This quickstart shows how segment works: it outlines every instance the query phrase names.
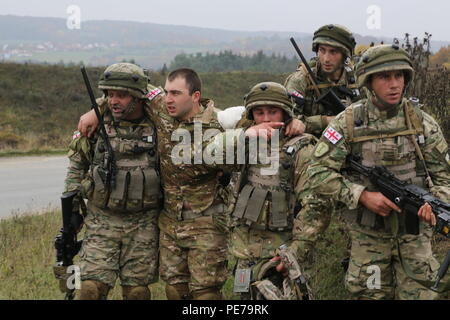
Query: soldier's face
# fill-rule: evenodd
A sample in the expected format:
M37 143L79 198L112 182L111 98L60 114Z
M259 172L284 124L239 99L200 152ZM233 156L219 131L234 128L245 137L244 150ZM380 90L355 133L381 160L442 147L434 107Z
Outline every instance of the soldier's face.
M108 105L110 109L114 119L118 120L122 119L127 116L126 113L128 107L133 100L133 98L128 92L121 90L108 90L107 95Z
M165 97L166 107L169 114L171 116L178 119L184 119L188 117L192 111L195 104L198 104L200 97L200 92L196 91L191 96L189 93L189 89L184 78L178 77L171 81L167 80L165 84L164 90L166 94Z
M372 89L380 100L386 104L391 105L397 105L401 100L405 84L404 79L404 75L402 71L385 71L387 72L382 72L372 75L370 84Z
M268 106L259 106L252 109L253 118L256 124L256 125L260 124L264 122L284 122L284 113L282 109L278 107L274 106L266 105Z
M326 74L330 74L330 75L334 74L338 72L340 73L343 66L344 59L344 55L341 50L335 47L321 44L319 45L317 54L321 65L322 71Z

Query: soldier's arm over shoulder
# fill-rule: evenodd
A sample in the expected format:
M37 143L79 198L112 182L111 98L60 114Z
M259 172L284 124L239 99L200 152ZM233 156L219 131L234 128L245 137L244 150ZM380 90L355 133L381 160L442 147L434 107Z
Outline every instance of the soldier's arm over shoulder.
M303 69L299 68L297 71L289 75L286 79L284 85L288 91L289 92L296 91L300 93L300 94L304 96L306 92L306 90L308 86L307 76Z
M431 116L424 112L423 113L423 121L425 141L422 151L429 171L435 187L431 190L434 195L444 201L450 201L450 159L449 148L441 129L436 121Z
M359 199L365 187L354 183L345 178L339 171L345 166L346 158L351 152L351 148L349 142L348 132L346 125L345 113L343 112L334 119L323 133L318 143L314 149L311 162L306 172L306 182L304 188L309 190L315 194L318 198L330 198L331 200L341 202L350 209L356 209Z
M313 247L315 243L328 226L331 220L332 204L331 199L322 199L318 198L309 189L305 187L307 180L306 170L310 163L313 156L314 148L317 143L317 139L314 136L310 135L309 143L299 150L296 157L295 180L295 194L297 202L301 204L301 210L294 219L293 236L293 240L290 248L296 253L298 258L302 261L306 260L308 253Z
M159 112L166 113L167 115L167 111L165 107L164 98L165 94L163 88L155 86L149 83L147 87L148 91L147 98L148 99L146 104L145 105L145 110L147 114L147 115L151 116ZM158 119L153 119L156 120Z

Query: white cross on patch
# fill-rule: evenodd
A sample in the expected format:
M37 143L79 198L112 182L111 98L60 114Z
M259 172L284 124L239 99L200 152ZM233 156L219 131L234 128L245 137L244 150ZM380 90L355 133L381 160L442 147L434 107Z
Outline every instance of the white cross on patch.
M160 93L161 93L161 90L157 88L149 92L146 96L149 100L151 100L155 97Z
M342 135L334 129L331 127L324 133L324 137L329 140L332 144L335 144L342 139Z

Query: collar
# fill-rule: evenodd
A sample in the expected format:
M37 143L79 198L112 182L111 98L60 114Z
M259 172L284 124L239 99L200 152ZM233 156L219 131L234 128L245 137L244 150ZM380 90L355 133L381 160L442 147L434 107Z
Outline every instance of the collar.
M371 115L372 114L375 118L376 119L385 120L390 119L396 117L403 108L404 102L405 104L405 99L404 99L398 104L389 108L389 109L383 111L373 104L372 99L372 95L373 94L369 93L368 102L368 109Z
M209 99L205 98L207 99L201 99L200 101L200 105L199 112L192 117L185 120L182 120L178 122L181 123L188 124L190 123L199 122L204 123L208 123L211 121L212 115L214 112L214 104L213 100Z

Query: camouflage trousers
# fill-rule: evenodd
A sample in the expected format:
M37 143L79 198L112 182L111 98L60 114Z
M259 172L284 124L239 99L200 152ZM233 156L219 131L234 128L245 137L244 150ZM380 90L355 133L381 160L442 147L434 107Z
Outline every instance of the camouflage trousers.
M413 235L405 235L397 237L377 237L353 229L350 233L352 241L350 262L346 277L346 287L356 298L371 299L429 300L438 298L438 294L426 288L407 276L402 266L402 262L399 256L399 250L403 261L417 277L426 280L433 280L440 265L432 255L431 242L431 231L426 231L417 236Z
M227 235L222 229L218 227L212 216L203 216L198 218L180 221L172 217L167 212L163 211L159 218L160 238L160 275L163 280L171 285L183 283L188 283L190 291L194 291L214 287L221 288L225 282L228 276L227 265Z
M119 276L122 286L146 286L158 280L158 248L159 232L157 226L157 221L159 210L153 210L137 213L112 213L88 204L88 215L85 220L86 231L80 255L81 280L97 280L113 288Z

